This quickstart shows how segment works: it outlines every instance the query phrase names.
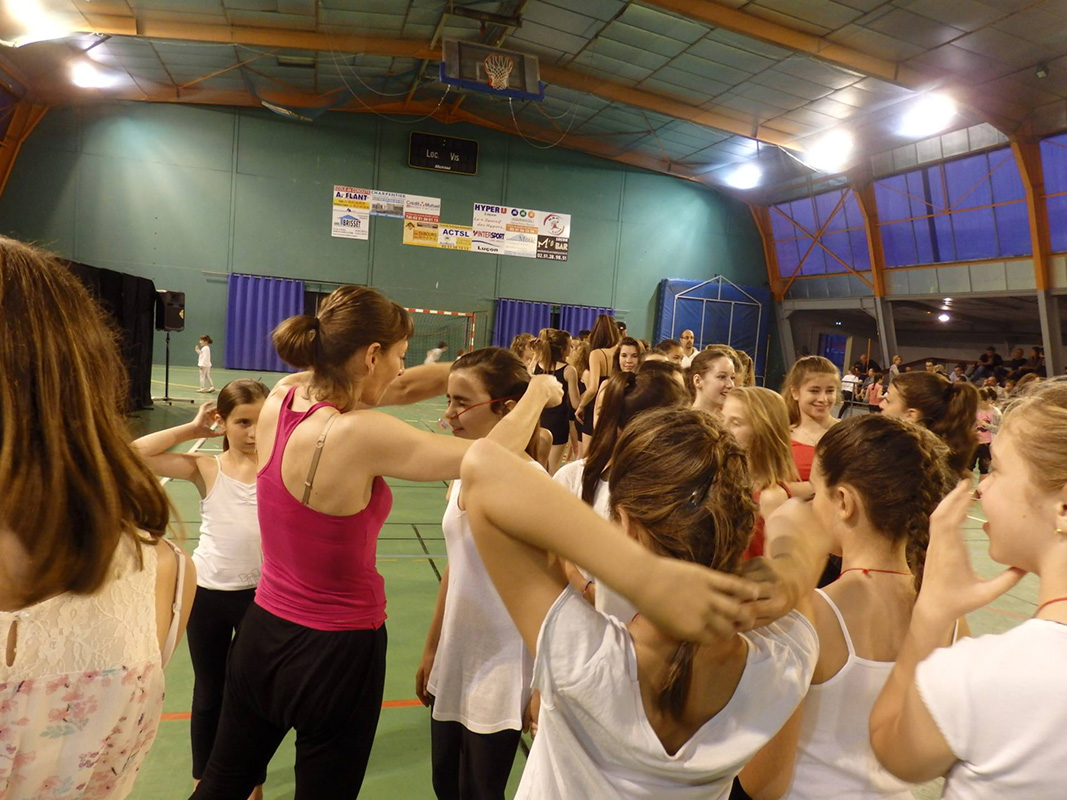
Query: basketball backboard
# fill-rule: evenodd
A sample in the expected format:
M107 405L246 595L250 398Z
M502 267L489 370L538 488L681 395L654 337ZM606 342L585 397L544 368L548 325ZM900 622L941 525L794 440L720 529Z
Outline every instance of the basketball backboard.
M443 39L443 57L440 67L440 81L463 89L516 99L544 101L544 85L540 82L538 59L534 56L515 51L489 47L481 44L453 39Z

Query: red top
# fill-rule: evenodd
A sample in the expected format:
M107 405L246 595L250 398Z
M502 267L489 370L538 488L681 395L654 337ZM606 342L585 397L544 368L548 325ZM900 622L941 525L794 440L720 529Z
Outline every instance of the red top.
M801 481L809 481L814 459L815 451L815 446L792 440L791 445L793 458L798 470Z
M748 547L743 556L743 560L747 561L758 556L762 556L764 552L765 536L764 532L765 526L765 521L761 513L757 510L756 521L752 538ZM792 497L787 484L783 483L778 484L786 493L788 499ZM757 491L753 493L753 500L758 506L762 491Z
M376 569L376 543L382 526L391 509L392 493L382 477L375 476L369 505L354 516L331 516L301 504L284 486L281 474L282 455L290 437L298 425L319 408L333 404L319 402L304 412L294 412L291 407L296 386L288 391L279 414L276 436L270 459L257 477L258 512L262 539L263 556L262 575L256 593L256 604L274 615L303 626L325 631L372 629L380 627L386 619L384 581Z

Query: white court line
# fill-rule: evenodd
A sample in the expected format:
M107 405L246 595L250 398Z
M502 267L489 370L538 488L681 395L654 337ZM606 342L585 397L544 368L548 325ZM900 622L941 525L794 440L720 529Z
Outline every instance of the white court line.
M207 437L203 437L194 442L194 443L186 453L191 454L196 453L207 440ZM172 479L168 477L165 477L160 480L161 486L165 486Z

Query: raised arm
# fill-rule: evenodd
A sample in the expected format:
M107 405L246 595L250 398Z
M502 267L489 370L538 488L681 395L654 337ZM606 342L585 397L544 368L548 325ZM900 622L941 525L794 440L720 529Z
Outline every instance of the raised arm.
M909 629L890 676L872 710L870 721L871 746L883 766L900 779L916 782L946 774L957 759L934 721L917 688L915 678L918 665L938 647L943 645L957 618L988 604L1017 584L1025 572L1011 567L991 580L983 580L974 571L960 530L972 497L970 480L964 480L945 498L931 516L930 541L925 563L923 583L913 612Z
M627 598L657 627L680 638L707 642L730 634L752 620L745 602L759 595L759 587L748 581L687 562L656 556L613 524L600 518L591 508L548 477L490 441L476 441L463 461L462 479L468 514L483 562L529 649L534 653L540 629L547 612L568 582L555 555L578 564Z
M204 457L186 453L171 453L167 451L181 443L198 439L222 436L221 432L212 429L215 412L215 401L208 401L201 405L196 416L191 422L146 435L133 441L132 446L142 457L155 474L161 477L191 481L196 485L202 497L206 492L197 461Z
M447 391L447 379L451 367L450 363L414 366L406 370L389 385L378 406L406 405L444 395Z

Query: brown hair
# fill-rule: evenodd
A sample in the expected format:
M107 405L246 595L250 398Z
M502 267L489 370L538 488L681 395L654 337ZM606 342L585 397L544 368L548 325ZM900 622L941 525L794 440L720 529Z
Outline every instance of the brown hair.
M800 424L801 418L798 402L792 396L793 391L799 391L805 382L813 376L826 374L835 376L840 387L840 372L836 366L825 357L810 355L802 357L796 361L790 369L784 381L781 393L785 401L789 414L790 425L795 426Z
M752 440L746 452L754 487L762 489L782 482L799 481L799 475L792 453L788 414L784 400L777 392L761 387L738 387L730 391L729 396L739 400L744 407L753 435Z
M706 412L681 408L660 408L641 412L620 436L610 472L609 483L612 511L624 510L649 533L651 549L661 555L699 564L724 572L737 573L756 520L745 456L733 437ZM657 697L657 706L677 720L682 719L691 681L695 645L683 642L678 647Z
M524 362L510 350L496 347L485 347L462 356L452 363L449 373L464 370L470 370L475 372L490 397L499 401L490 404L490 410L502 418L507 412L506 399L517 400L525 393L531 378ZM536 460L539 429L535 428L533 435L525 451Z
M693 357L686 373L686 385L691 400L696 398L696 390L694 377L698 375L702 377L711 370L714 362L722 358L727 358L733 363L736 369L735 351L727 345L710 345Z
M312 370L311 394L319 398L338 396L341 410L349 409L357 400L355 382L347 370L348 362L359 349L378 342L384 350L414 335L413 321L407 310L370 287L344 286L329 294L316 316L299 315L286 319L276 327L273 333L273 342L280 357L293 367Z
M266 399L269 393L268 387L258 380L248 379L238 379L228 383L219 391L216 409L216 413L225 421L238 405L255 403ZM229 446L228 439L223 436L223 451L228 450Z
M535 338L532 334L523 332L515 335L512 340L510 347L511 352L521 360L525 361L526 351Z
M212 338L209 335L205 334L199 337L199 340L206 341L208 345L211 345L213 342Z
M738 375L736 381L741 388L755 386L755 380L754 363L751 357L744 350L735 350L736 357L738 364Z
M614 347L622 337L618 325L613 317L602 313L596 319L589 338L590 348L594 350Z
M619 342L613 358L614 369L616 372L621 371L620 360L620 351L623 346L630 346L636 349L638 356L643 356L644 352L644 346L637 340L628 336L622 338Z
M898 375L891 383L901 395L907 408L915 409L919 414L921 423L944 440L951 450L950 464L960 474L971 467L978 443L975 428L975 418L978 406L978 392L976 387L966 381L951 382L940 373L915 372Z
M552 373L555 363L563 361L563 354L570 342L570 334L565 331L549 328L545 328L540 331L538 343L539 365L544 372Z
M951 467L949 448L932 432L910 421L877 414L869 414L846 419L829 429L816 444L815 459L828 487L848 485L857 492L863 503L867 518L876 530L894 542L905 541L909 567L915 576L917 589L921 584L926 551L929 540L929 518L944 496L952 490L958 481L958 472Z
M162 536L169 520L169 502L157 479L131 447L123 413L127 395L127 375L119 354L116 335L104 311L56 257L10 239L0 238L0 427L0 483L5 497L0 507L0 528L11 532L29 557L26 578L14 591L18 603L25 606L57 593L92 594L103 585L119 543L125 535L147 544ZM12 586L11 565L0 565L4 580Z
M583 373L589 369L589 359L590 349L588 341L580 340L573 340L570 361L571 366L574 367L578 374L579 381Z
M629 373L616 373L605 384L601 412L594 429L584 465L582 483L582 500L592 505L599 480L603 478L620 433L635 415L650 408L685 405L688 396L679 381L680 369L669 362L653 361L642 364L638 371ZM587 408L586 413L593 413L593 408Z
M1010 429L1018 437L1016 450L1027 465L1031 481L1045 492L1059 492L1067 483L1067 379L1055 378L1031 385L1030 391L1010 402L1006 407L1000 430L1001 434Z

